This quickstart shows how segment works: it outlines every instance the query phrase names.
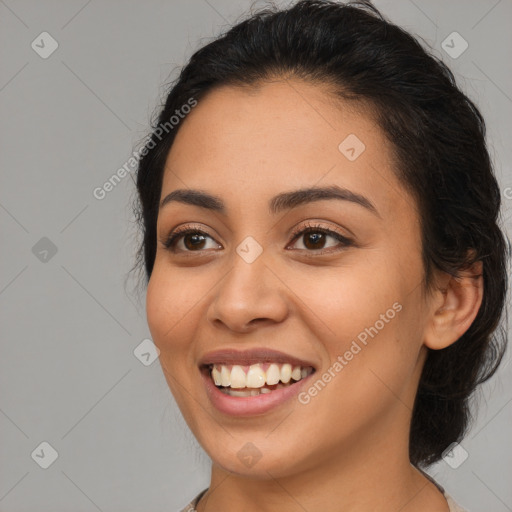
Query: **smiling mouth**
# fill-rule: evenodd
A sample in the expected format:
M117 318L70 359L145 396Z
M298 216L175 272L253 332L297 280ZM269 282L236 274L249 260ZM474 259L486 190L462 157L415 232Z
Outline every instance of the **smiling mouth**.
M218 389L223 393L233 397L243 397L256 396L270 393L274 390L292 386L303 379L307 377L315 371L312 366L293 366L288 363L256 363L258 364L246 365L210 364L205 367L210 377Z

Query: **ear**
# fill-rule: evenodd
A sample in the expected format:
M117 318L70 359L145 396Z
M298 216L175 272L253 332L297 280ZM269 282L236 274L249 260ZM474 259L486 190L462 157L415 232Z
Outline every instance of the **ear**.
M483 298L483 288L482 261L477 261L468 269L460 271L457 278L445 273L437 279L437 289L433 292L431 316L425 331L424 343L429 349L437 350L445 348L457 341L469 328L477 315Z

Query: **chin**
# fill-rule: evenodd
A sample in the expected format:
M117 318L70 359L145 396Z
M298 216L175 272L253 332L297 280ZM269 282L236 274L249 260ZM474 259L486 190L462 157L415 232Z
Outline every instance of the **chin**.
M259 435L251 435L232 437L227 434L223 440L212 441L212 445L203 447L208 454L214 464L219 466L226 471L240 476L265 480L286 477L301 470L303 465L297 454L305 455L302 450L301 443L286 444L286 440L290 441L289 437L282 439L275 435L271 441L268 437L268 431Z

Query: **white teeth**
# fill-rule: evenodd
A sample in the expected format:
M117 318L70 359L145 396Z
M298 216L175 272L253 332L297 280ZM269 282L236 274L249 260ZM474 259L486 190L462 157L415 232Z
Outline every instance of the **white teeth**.
M228 395L238 397L258 396L260 394L267 394L273 391L267 388L263 387L262 388L242 390L238 389L224 388L220 388L220 391Z
M236 389L241 393L243 388L252 388L242 392L245 394L236 394L232 396L252 396L244 393L257 390L257 394L264 393L269 393L274 389L279 389L302 379L306 377L315 370L311 367L307 367L293 366L288 363L282 364L270 363L265 373L263 368L263 364L256 364L250 365L246 374L243 365L234 365L230 366L221 364L212 365L211 370L211 377L217 387ZM276 386L271 389L264 386Z
M212 375L214 382L216 386L220 386L222 385L221 372L220 372L214 367L212 371Z
M246 378L246 386L252 388L259 388L264 386L266 376L260 364L255 364L250 366Z
M236 390L231 388L227 394L238 397L244 397L251 396L251 392L250 390L246 391Z
M246 382L246 375L242 367L238 365L233 365L231 372L231 378L230 376L231 384L231 388L243 388L247 387Z
M279 366L276 364L271 364L267 370L266 375L266 383L269 385L273 385L277 384L280 380L281 376Z
M226 387L230 386L231 382L231 373L227 367L222 365L221 370L221 385L225 387Z
M283 383L287 383L290 381L292 372L292 368L290 364L284 364L281 369L281 380Z

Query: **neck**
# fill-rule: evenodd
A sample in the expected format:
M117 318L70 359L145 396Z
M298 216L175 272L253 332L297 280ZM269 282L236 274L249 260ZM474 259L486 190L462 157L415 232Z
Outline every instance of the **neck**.
M281 512L295 512L299 510L321 510L325 512L365 512L377 510L381 512L416 512L431 511L448 512L446 500L438 489L420 472L409 463L408 446L390 446L389 437L384 436L365 446L358 445L330 455L321 461L316 460L314 466L303 471L276 476L280 469L266 471L268 478L259 478L231 473L216 464L212 465L210 488L197 505L197 512L220 510L227 512L243 511L248 512L269 512L277 510Z

